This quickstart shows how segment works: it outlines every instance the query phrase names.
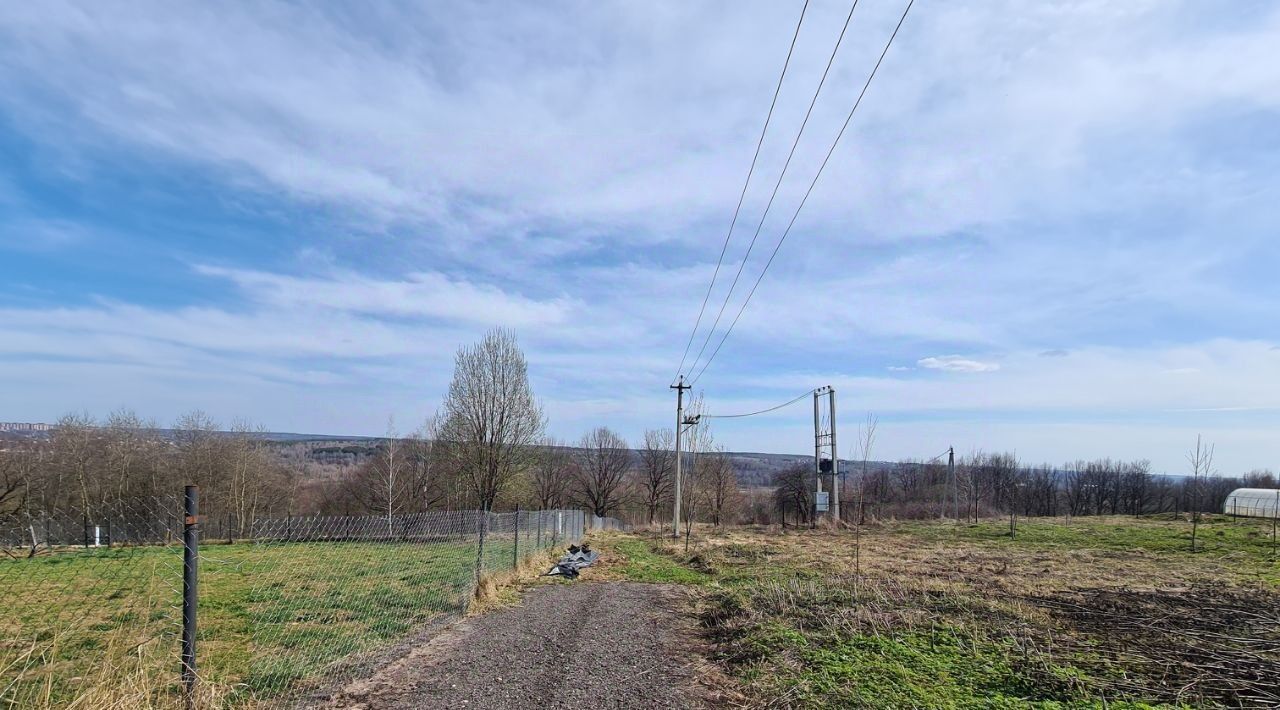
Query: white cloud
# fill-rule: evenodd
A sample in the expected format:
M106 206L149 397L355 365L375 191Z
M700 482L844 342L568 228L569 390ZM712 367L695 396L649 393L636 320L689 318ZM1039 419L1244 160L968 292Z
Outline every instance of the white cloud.
M999 363L984 362L967 358L957 355L944 355L922 358L916 363L923 368L942 370L952 372L974 373L981 372L991 372L1000 369Z
M1171 375L1188 375L1195 374L1199 372L1198 368L1192 367L1176 367L1167 369L1161 371L1162 374Z
M868 376L832 370L742 380L743 385L776 387L784 390L826 383L857 395L858 408L897 414L935 412L1039 413L1046 416L1095 417L1141 417L1174 410L1242 408L1264 412L1280 405L1280 361L1264 342L1218 339L1174 346L1123 347L1090 346L1077 348L1070 358L1042 358L1032 350L1002 354L999 369L985 372L981 377L918 378L893 376ZM1171 377L1164 371L1185 366L1193 362L1195 371Z
M230 280L246 292L252 300L280 309L325 309L379 315L433 317L441 320L504 326L517 328L542 326L563 322L575 306L566 297L539 301L508 293L493 286L452 279L437 273L412 273L399 280L375 279L348 272L341 272L319 277L296 277L273 273L199 265L195 267L196 273Z
M162 3L115 8L53 3L7 5L0 17L0 87L7 89L10 107L35 135L124 142L225 171L231 179L389 221L429 221L448 228L452 239L582 240L562 229L586 225L649 240L680 238L684 227L723 220L768 99L795 7L765 2L731 14L710 6L670 4L640 12L624 2L576 8L453 5L353 16L304 6L266 9L251 5L213 10ZM1280 68L1269 59L1280 30L1280 12L1190 37L1181 26L1210 11L1195 3L1018 3L1010 1L980 6L940 6L912 15L809 211L810 220L845 222L891 235L952 232L1050 212L1057 214L1204 188L1201 179L1184 180L1169 138L1203 111L1227 103L1271 109L1280 105ZM793 171L809 175L899 10L887 4L863 7ZM761 175L778 168L834 32L841 5L817 3L812 11L775 119L778 139L766 143ZM53 131L65 106L88 131ZM1118 160L1150 167L1097 179ZM782 205L793 204L804 179L783 185ZM1118 136L1143 157L1114 154Z

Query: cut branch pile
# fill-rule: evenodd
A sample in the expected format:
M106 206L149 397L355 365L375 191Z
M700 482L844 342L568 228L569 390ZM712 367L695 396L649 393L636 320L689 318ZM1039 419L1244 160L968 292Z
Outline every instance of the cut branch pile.
M1200 586L1188 588L1147 591L1128 589L1089 589L1042 597L1022 597L1047 611L1067 633L1053 639L1055 656L1068 648L1080 658L1098 658L1108 668L1097 680L1124 694L1179 703L1217 703L1234 707L1275 707L1280 705L1280 594L1271 591L1220 586Z

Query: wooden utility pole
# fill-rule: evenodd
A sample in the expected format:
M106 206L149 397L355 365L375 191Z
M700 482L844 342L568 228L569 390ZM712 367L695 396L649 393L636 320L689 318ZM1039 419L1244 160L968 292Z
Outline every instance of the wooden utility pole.
M954 516L958 523L960 514L959 507L958 482L955 475L954 462L954 448L953 446L948 449L948 473L952 490Z
M681 450L682 436L682 430L684 425L683 406L683 391L691 389L691 385L685 385L683 375L681 375L676 384L669 387L677 390L677 411L675 437L675 469L673 519L673 537L679 539L682 487L682 454Z

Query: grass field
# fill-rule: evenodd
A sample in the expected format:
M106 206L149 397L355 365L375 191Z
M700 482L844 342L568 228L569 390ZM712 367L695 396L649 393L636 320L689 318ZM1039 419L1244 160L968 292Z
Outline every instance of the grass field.
M1089 518L1021 520L1010 538L1007 519L968 524L906 523L865 526L858 540L852 531L733 529L696 536L690 551L661 537L623 536L603 539L614 560L605 573L627 579L690 585L711 655L747 705L818 708L1009 708L1270 707L1280 701L1280 568L1271 558L1270 523L1212 516L1200 528L1198 552L1190 553L1190 524L1176 519Z
M326 542L216 545L201 547L198 658L204 693L210 704L235 705L294 692L311 680L331 680L336 666L390 645L441 614L461 614L472 596L476 558L475 542L403 543ZM33 559L0 559L0 707L167 707L179 704L178 682L182 551L177 547L69 549ZM511 568L514 553L510 536L489 538L482 566L488 573Z

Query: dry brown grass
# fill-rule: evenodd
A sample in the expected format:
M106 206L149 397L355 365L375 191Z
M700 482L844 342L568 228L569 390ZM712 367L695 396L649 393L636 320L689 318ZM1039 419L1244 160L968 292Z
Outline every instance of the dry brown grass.
M554 550L543 550L522 559L516 568L483 574L467 609L467 617L483 614L493 610L517 604L521 593L530 586L545 582L549 579L542 576L559 558L562 553L560 549Z
M890 524L864 526L856 548L852 531L827 529L803 530L771 528L742 528L701 532L690 553L713 559L722 571L731 574L735 568L754 570L776 564L822 576L860 574L869 578L889 578L930 590L1012 594L1040 594L1080 587L1118 587L1159 588L1225 581L1244 584L1255 581L1249 570L1233 563L1232 556L1215 557L1161 554L1138 548L1127 550L1097 549L1003 548L968 539L936 540L914 535ZM683 554L683 544L660 540L655 542L670 554Z
M1252 522L1218 521L1216 547L1193 554L1183 545L1179 521L1117 518L1082 521L1032 521L1012 539L996 520L974 525L891 523L864 526L862 530L751 528L699 529L687 554L683 543L651 536L649 545L709 576L697 606L722 661L742 678L759 705L849 707L875 707L877 692L895 694L902 686L891 683L868 692L832 681L832 677L888 677L920 659L919 683L893 698L906 705L983 698L989 678L960 664L949 666L954 683L945 693L928 681L930 663L951 663L946 644L1004 670L1002 693L1049 702L1096 702L1103 698L1128 698L1177 704L1255 706L1273 697L1260 673L1271 679L1280 667L1280 619L1275 565ZM1233 622L1207 620L1199 626L1178 623L1177 616L1212 607L1223 611L1213 619L1229 619L1237 608L1254 608L1247 634L1232 634ZM816 649L834 649L821 671L813 671ZM893 649L890 661L867 649ZM842 667L831 658L857 658Z

